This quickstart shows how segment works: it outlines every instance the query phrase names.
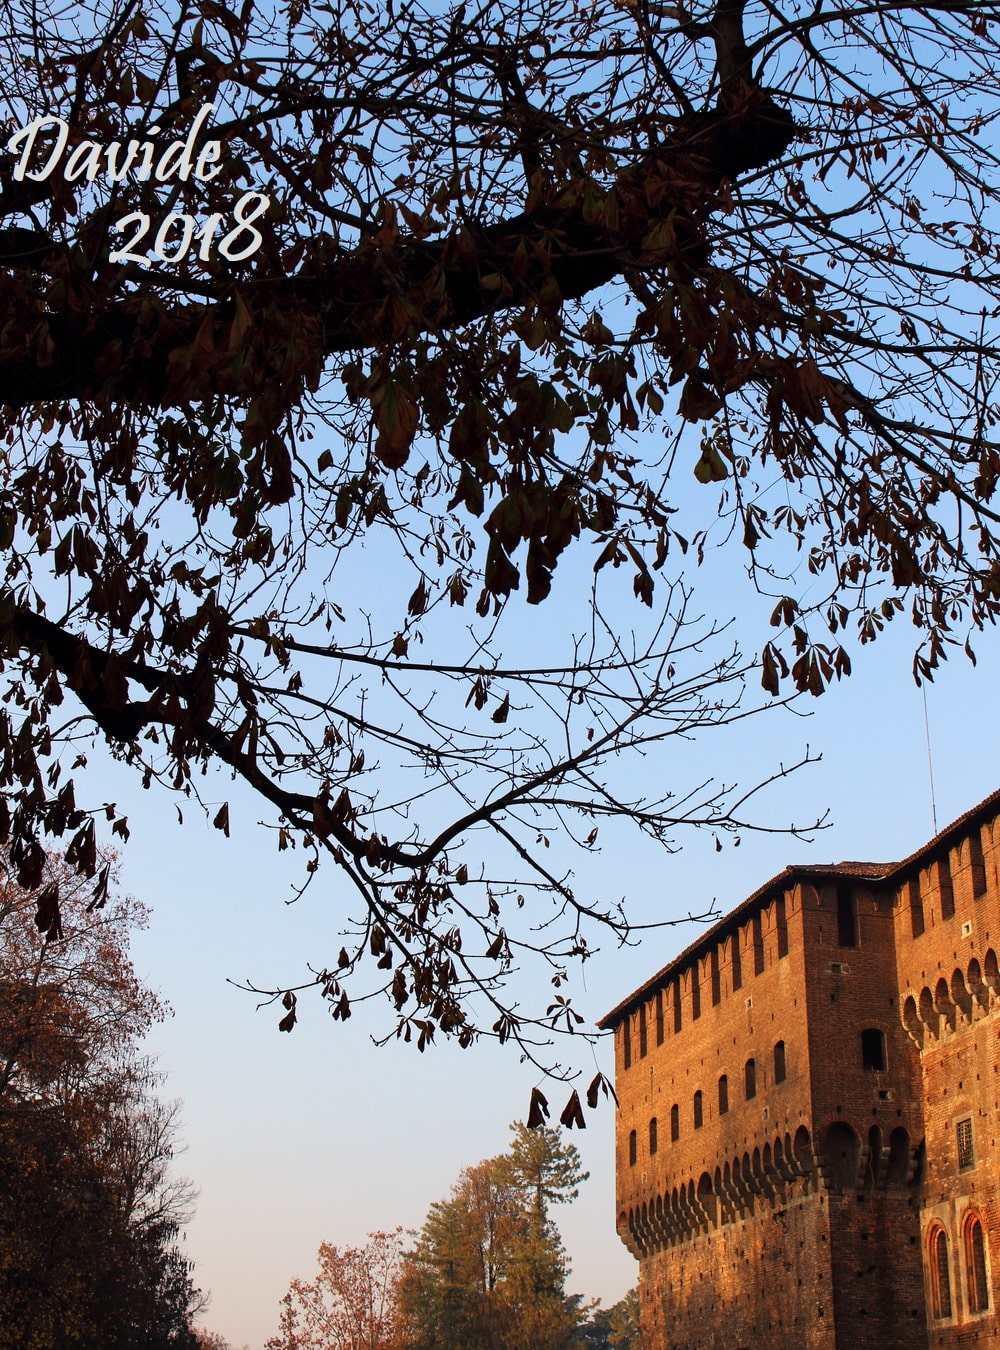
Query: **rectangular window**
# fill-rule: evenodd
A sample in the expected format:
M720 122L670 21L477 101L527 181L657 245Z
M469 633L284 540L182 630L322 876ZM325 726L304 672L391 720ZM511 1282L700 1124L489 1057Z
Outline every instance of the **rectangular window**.
M639 1052L640 1058L645 1057L648 1049L647 1034L646 1007L644 1003L638 1010L639 1030Z
M975 829L970 837L969 844L973 894L974 898L981 898L986 892L986 875L982 845L981 830Z
M864 1069L875 1071L884 1071L886 1067L886 1046L884 1033L879 1029L863 1029L861 1033L862 1061Z
M911 920L911 931L914 938L921 936L925 932L924 916L919 877L914 877L908 884L908 891Z
M622 1027L623 1051L623 1065L626 1070L631 1067L632 1057L630 1022L628 1015L623 1018Z
M779 960L788 955L788 936L785 897L780 895L775 903L775 918L777 938L777 952Z
M955 905L949 856L938 861L936 865L937 881L941 899L941 914L943 919L953 917L955 912Z
M838 884L836 888L838 945L845 947L857 947L857 921L854 891L849 885Z
M752 1058L746 1062L745 1069L745 1100L752 1100L756 1095L756 1071L755 1060Z
M732 985L733 992L742 988L742 973L740 943L740 929L737 928L731 939Z
M959 1122L956 1127L958 1155L958 1165L960 1169L968 1168L974 1165L973 1136L971 1119L966 1119Z
M673 985L673 1028L675 1034L681 1032L682 1022L681 991L679 978Z
M757 913L752 919L752 933L755 975L761 975L765 968L765 957L761 915Z
M701 1012L700 995L700 978L699 965L697 957L691 970L691 990L692 1012L692 1020L697 1020L700 1016Z
M718 1111L719 1115L723 1115L729 1112L728 1078L727 1075L722 1075L719 1080L718 1087Z
M721 1001L721 988L719 950L717 946L712 948L710 955L711 998L713 1006L717 1006Z
M658 990L656 994L655 1003L656 1037L656 1045L663 1045L665 1036L664 1025L663 990Z

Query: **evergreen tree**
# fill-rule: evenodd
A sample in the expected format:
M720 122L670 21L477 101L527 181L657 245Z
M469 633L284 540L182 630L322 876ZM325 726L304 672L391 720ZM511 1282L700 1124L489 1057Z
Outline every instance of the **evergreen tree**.
M407 1350L564 1350L573 1345L581 1316L579 1301L565 1294L568 1264L558 1231L548 1216L548 1205L574 1198L584 1174L575 1147L561 1143L558 1130L529 1131L514 1125L515 1137L509 1152L464 1170L447 1199L433 1204L412 1252L408 1253L399 1290Z

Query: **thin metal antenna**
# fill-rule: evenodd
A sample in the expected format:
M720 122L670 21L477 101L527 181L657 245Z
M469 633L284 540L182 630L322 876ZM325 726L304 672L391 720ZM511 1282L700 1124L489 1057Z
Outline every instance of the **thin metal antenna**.
M923 704L930 790L933 828L933 835L936 836L938 829L937 824L935 795L931 749L926 691L926 681L921 681L921 688L923 699Z

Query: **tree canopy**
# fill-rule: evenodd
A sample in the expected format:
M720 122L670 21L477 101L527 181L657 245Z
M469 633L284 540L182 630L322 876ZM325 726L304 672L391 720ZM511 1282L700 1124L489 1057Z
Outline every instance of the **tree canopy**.
M792 0L503 0L480 4L244 2L238 13L214 0L186 0L165 12L138 0L101 0L89 7L4 2L0 88L9 141L0 161L0 429L1 653L12 692L0 711L0 831L23 886L39 884L45 834L66 838L69 862L96 874L96 809L76 794L89 737L101 737L139 781L200 797L219 830L231 825L213 764L269 805L278 848L305 847L309 874L326 858L352 883L342 949L317 956L309 980L344 1018L358 990L387 996L396 1035L519 1038L578 1023L563 991L539 1009L515 1009L501 988L511 962L540 951L559 990L567 960L589 955L593 919L628 933L628 917L547 861L553 832L593 849L602 821L622 815L668 847L677 826L747 827L746 788L635 790L623 755L745 715L742 683L758 662L700 646L718 625L698 626L675 567L715 541L679 484L694 475L774 613L758 658L764 690L818 692L850 668L846 631L867 643L904 607L924 636L915 669L929 677L949 645L995 617L1000 595L995 384L998 270L992 199L999 86L995 7L980 0L804 5ZM563 657L525 658L512 615L549 597L567 641ZM575 618L566 608L581 589L562 560L570 548L596 576ZM622 601L622 567L636 596L636 637ZM39 922L57 932L59 896L50 892ZM286 1030L296 1018L295 990L280 990Z
M558 1130L517 1125L510 1151L464 1170L446 1200L433 1204L412 1251L407 1254L399 1283L400 1344L407 1350L568 1350L579 1344L580 1300L564 1292L568 1266L559 1234L548 1215L548 1204L572 1200L585 1177L574 1145L561 1142Z
M177 1107L158 1098L159 1074L139 1052L138 1041L164 1010L161 1001L137 979L128 954L129 930L145 921L141 904L114 895L103 910L88 908L92 889L56 858L46 868L46 886L62 885L63 935L55 942L44 937L32 922L41 900L5 879L0 886L0 1321L9 1350L66 1350L83 1344L104 1350L196 1350L190 1317L203 1306L177 1242L181 1225L191 1215L191 1185L170 1173L177 1132Z

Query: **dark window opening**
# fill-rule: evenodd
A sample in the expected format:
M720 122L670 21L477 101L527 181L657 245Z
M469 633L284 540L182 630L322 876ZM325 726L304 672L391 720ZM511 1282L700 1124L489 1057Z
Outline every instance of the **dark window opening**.
M691 986L692 1020L697 1020L700 1016L701 1012L700 991L700 976L697 957L695 963L691 970Z
M912 936L915 938L921 936L925 930L924 916L919 877L915 877L908 884Z
M765 956L762 927L762 916L758 914L753 917L752 924L752 936L754 960L754 969L755 975L760 975L765 970Z
M937 875L938 885L941 897L941 910L942 918L946 919L954 916L955 908L953 886L949 858L945 857L937 862Z
M627 1014L622 1022L623 1040L623 1063L626 1070L631 1067L632 1057L630 1019Z
M738 927L731 940L732 984L733 991L739 990L742 986L742 973L740 943L740 931Z
M638 1015L639 1021L639 1052L640 1058L645 1057L648 1049L646 1009L644 1004L639 1009Z
M694 1129L700 1129L703 1125L703 1095L700 1089L694 1093L693 1110Z
M960 1169L968 1168L974 1165L973 1133L971 1118L958 1122L956 1129L958 1156L958 1165Z
M777 1084L785 1081L786 1077L786 1064L785 1045L784 1041L778 1041L774 1047L774 1082Z
M978 899L985 894L987 888L986 883L986 874L982 844L981 833L978 829L973 831L969 841L973 896Z
M679 980L673 984L673 1011L674 1033L680 1033L682 1026L681 988Z
M658 1126L657 1117L652 1117L649 1122L649 1152L651 1156L657 1154L658 1144Z
M679 1138L679 1104L674 1104L671 1109L671 1142L676 1142Z
M932 1272L933 1312L935 1318L946 1318L952 1315L949 1265L946 1234L943 1229L938 1228L932 1239Z
M727 1113L729 1109L728 1079L727 1075L722 1075L719 1080L718 1087L718 1107L719 1115L723 1115Z
M710 956L711 997L713 1006L718 1005L721 1001L721 986L719 956L718 947L713 947Z
M979 1312L987 1310L990 1305L987 1277L983 1226L979 1218L974 1216L967 1223L965 1232L966 1244L966 1261L968 1280L969 1307L971 1312Z
M629 1135L629 1165L634 1166L637 1161L637 1134L635 1130L632 1130Z
M752 1100L756 1095L756 1070L755 1059L751 1058L746 1062L745 1069L745 1096L746 1100Z
M861 1032L862 1063L865 1069L876 1071L884 1071L886 1067L886 1045L884 1032L878 1029L866 1029Z
M858 946L856 908L854 892L849 885L838 884L836 890L838 945L844 947L854 947Z
M788 936L785 897L780 895L775 904L775 917L777 937L777 953L779 959L788 955Z
M659 990L656 995L655 1004L656 1036L656 1043L658 1046L663 1044L665 1039L664 1022L663 991Z

